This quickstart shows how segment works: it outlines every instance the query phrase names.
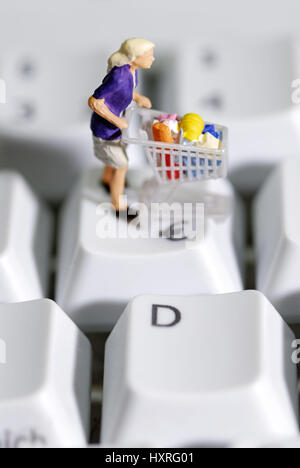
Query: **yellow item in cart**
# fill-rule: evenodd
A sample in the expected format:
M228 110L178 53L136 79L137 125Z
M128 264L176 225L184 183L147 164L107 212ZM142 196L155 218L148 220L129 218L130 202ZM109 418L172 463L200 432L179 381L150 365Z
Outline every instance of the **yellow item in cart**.
M182 137L192 142L194 141L198 141L199 138L203 132L204 128L205 128L205 124L203 120L200 115L192 113L187 113L189 114L184 115L180 123L180 129L181 129L183 133Z

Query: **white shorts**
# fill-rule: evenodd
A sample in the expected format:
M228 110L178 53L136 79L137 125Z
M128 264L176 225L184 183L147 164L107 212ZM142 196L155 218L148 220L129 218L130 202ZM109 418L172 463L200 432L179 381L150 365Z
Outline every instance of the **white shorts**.
M94 148L94 152L96 157L100 160L106 165L118 169L123 168L128 166L128 159L125 147L121 141L122 140L117 140L111 141L103 140L100 138L93 136Z

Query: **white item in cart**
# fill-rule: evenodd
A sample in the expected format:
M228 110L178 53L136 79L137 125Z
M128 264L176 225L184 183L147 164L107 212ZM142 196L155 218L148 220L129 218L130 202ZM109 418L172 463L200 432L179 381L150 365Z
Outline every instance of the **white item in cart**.
M207 133L201 135L199 138L198 142L196 142L196 146L203 147L201 148L216 149L221 149L221 144L220 139L217 138L209 132L205 132Z
M0 376L1 380L0 397L0 448L21 448L25 447L36 448L82 446L86 443L89 432L91 361L91 349L88 340L54 302L47 300L39 300L31 302L7 305L0 305L0 323L2 350L0 354Z
M8 171L0 171L0 217L1 221L0 238L0 302L17 302L37 299L47 296L49 281L49 268L53 229L53 220L50 211L35 195L25 181L19 174Z
M265 294L288 322L300 323L300 285L299 281L300 261L300 213L299 209L300 189L299 179L300 167L300 159L292 158L281 163L268 179L255 200L253 211L256 254L257 263L256 268L256 276L257 288Z
M59 258L56 293L56 299L59 304L82 329L89 331L110 330L117 320L131 298L142 293L176 294L221 293L243 290L243 266L244 214L241 202L234 192L229 182L224 180L200 182L178 186L177 191L170 197L166 206L182 208L182 204L188 204L182 211L185 221L190 222L188 209L191 203L194 211L191 215L197 222L195 228L199 227L200 235L194 243L181 234L182 220L173 228L180 231L175 237L170 226L170 211L164 218L164 226L161 233L136 226L138 218L131 223L117 219L114 212L108 211L111 202L110 196L100 187L101 171L91 170L84 175L71 194L65 205L60 218ZM152 224L151 211L146 211L146 218ZM149 182L150 186L160 194L153 182ZM203 203L205 203L205 213L203 213Z
M146 441L152 446L165 447L218 445L225 446L245 439L260 441L292 437L298 435L297 366L291 361L291 345L295 337L276 310L261 293L254 291L245 291L226 295L185 297L173 296L141 296L131 301L112 332L106 344L102 428L102 443L120 443Z

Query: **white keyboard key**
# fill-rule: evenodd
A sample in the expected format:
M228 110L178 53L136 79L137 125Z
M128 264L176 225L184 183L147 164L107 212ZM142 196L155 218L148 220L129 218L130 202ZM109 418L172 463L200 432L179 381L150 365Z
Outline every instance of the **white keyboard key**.
M254 209L255 236L257 273L257 288L263 292L287 321L291 323L296 322L300 323L300 286L299 282L300 260L300 215L298 203L300 196L299 174L300 170L300 159L288 159L276 169L268 180L255 200Z
M173 58L160 65L165 68L160 81L159 100L161 108L182 114L192 111L199 113L207 120L216 121L225 125L230 129L230 178L239 191L247 194L255 192L262 182L270 169L288 155L298 155L300 148L300 132L299 128L300 106L292 102L292 95L299 96L299 90L292 88L292 84L298 76L300 42L278 38L270 39L243 38L213 37L207 34L187 47L177 47Z
M80 446L86 443L89 426L91 350L88 341L66 315L54 302L47 299L19 304L0 305L0 337L6 348L6 363L0 364L1 387L0 392L0 448L43 447L59 447Z
M47 296L49 275L49 263L51 251L53 223L52 216L47 207L38 200L22 177L15 173L6 171L0 171L0 217L1 221L0 236L0 302L17 302L37 299Z
M100 238L97 233L98 225L102 223L100 203L110 203L110 197L100 186L101 171L92 170L86 173L71 195L62 212L59 255L59 265L56 300L81 329L88 331L110 330L114 325L130 299L140 294L177 294L188 295L202 293L210 294L231 292L243 289L242 269L243 249L243 210L229 183L223 180L181 185L170 201L193 202L204 199L208 206L205 216L205 238L192 246L187 240L175 241L164 238ZM114 213L106 218L115 226L117 222ZM121 222L118 226L128 227L126 222ZM140 231L135 229L134 233L139 235ZM135 172L137 180L139 174Z
M97 87L97 78L101 72L101 62L105 72L106 62L105 55L99 51L86 53L78 49L60 50L38 49L20 45L16 48L7 49L1 61L1 77L7 82L7 104L0 107L0 137L2 144L0 150L0 167L16 170L22 174L38 194L54 202L61 201L83 169L97 164L93 152L92 140L89 124L91 113L87 104L88 93ZM66 107L62 103L66 95L73 96ZM82 75L82 69L86 70Z
M274 449L278 448L285 449L300 449L300 435L297 436L299 437L294 437L296 438L286 440L278 441L276 443L265 445L264 449L265 448L269 448Z
M229 448L236 449L254 449L252 448L259 449L264 448L264 449L268 448L269 449L280 449L278 448L285 449L299 449L300 447L300 434L291 439L279 440L278 439L264 443L261 441L255 441L257 442L249 441L245 441L234 445Z
M254 291L245 291L226 295L185 297L141 296L131 302L113 330L106 344L102 433L102 443L118 443L147 441L154 446L194 446L217 445L226 446L240 440L268 440L293 437L298 433L297 409L297 369L291 358L294 335L273 307L261 293Z

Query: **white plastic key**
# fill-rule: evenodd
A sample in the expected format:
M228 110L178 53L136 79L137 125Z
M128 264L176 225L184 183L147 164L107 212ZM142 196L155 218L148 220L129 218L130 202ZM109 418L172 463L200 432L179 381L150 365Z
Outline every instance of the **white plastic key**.
M75 322L78 326L86 331L95 331L111 329L131 298L140 294L177 294L188 295L202 293L210 294L231 292L243 289L242 265L243 249L243 210L229 183L223 180L196 183L180 186L169 201L179 200L187 202L206 201L213 206L211 213L208 208L205 214L205 232L204 239L193 245L183 240L177 241L161 238L138 239L134 238L99 238L97 232L97 225L102 222L99 213L99 204L110 201L110 196L104 192L100 185L101 171L91 170L85 174L71 195L62 212L59 255L59 265L56 300ZM143 179L143 173L135 172L135 179ZM115 214L110 220L115 223ZM120 224L126 229L127 223Z
M191 43L188 48L184 47L174 48L174 56L160 65L163 69L159 89L159 101L162 108L181 114L188 112L192 109L207 119L227 126L230 130L230 157L229 176L240 193L253 194L263 182L268 172L287 155L298 155L300 147L300 129L299 124L300 114L299 99L299 55L300 45L299 41L279 38L245 37L217 37L214 33L204 35Z
M16 170L22 174L39 195L56 202L62 200L82 170L96 163L93 153L91 132L89 128L90 112L87 103L87 93L92 92L97 86L96 80L101 70L101 62L105 71L105 57L101 60L101 52L74 50L52 50L48 48L38 49L19 44L17 48L7 48L1 61L1 75L7 84L7 93L9 97L5 106L0 106L0 132L2 144L0 150L0 167ZM62 98L69 93L74 96L69 106L61 106ZM85 74L79 73L84 68Z
M21 304L0 305L0 338L5 347L5 351L0 367L1 386L0 391L0 448L15 448L28 447L35 448L84 446L87 439L89 427L90 387L91 351L89 342L59 307L54 302L47 300L40 300Z
M51 251L53 220L51 214L46 206L38 200L22 177L15 173L7 171L0 171L0 217L1 221L0 238L0 302L17 302L37 299L47 296L49 277L49 263Z
M273 307L261 293L252 290L226 295L187 297L141 296L131 302L113 330L106 344L102 433L102 443L118 443L146 441L155 446L227 446L239 440L268 440L293 437L298 433L297 410L297 369L291 358L294 335Z
M256 260L257 266L257 288L263 292L287 321L291 323L300 323L300 285L299 281L300 261L300 215L298 203L300 196L299 174L300 170L300 161L296 158L286 160L276 169L267 181L258 195L255 201L253 213L255 228Z
M299 435L291 439L280 440L262 441L257 441L253 443L253 441L244 441L234 445L228 448L235 449L260 449L264 448L273 449L300 449L300 433Z

